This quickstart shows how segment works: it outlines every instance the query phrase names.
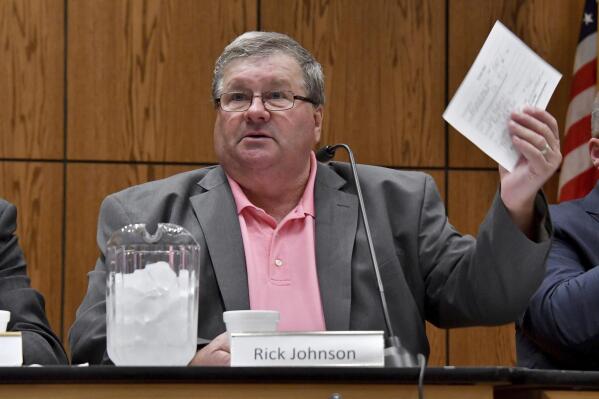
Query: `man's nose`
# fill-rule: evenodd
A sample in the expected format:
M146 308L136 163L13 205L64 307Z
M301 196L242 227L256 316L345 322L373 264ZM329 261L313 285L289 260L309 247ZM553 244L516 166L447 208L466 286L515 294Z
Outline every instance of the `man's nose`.
M270 116L270 112L265 108L261 95L255 95L249 108L245 112L244 117L245 115L246 120L255 122L260 121L264 122L269 120Z

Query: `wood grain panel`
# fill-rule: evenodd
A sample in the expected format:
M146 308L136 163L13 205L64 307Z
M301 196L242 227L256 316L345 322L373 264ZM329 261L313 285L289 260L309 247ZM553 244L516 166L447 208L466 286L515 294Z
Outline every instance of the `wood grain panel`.
M15 205L18 213L17 226L17 234L27 262L27 267L32 286L41 292L45 299L45 309L50 323L56 333L60 335L61 317L62 269L63 169L62 164L56 163L14 162L0 162L0 196L6 199Z
M553 204L557 203L557 197L559 178L560 171L558 170L544 186L543 189L549 203Z
M74 159L91 159L213 162L212 128L215 115L210 98L210 87L214 61L227 43L239 33L256 28L256 0L214 0L206 1L184 0L109 0L85 1L69 0L68 107L68 157Z
M64 0L2 0L0 6L0 157L9 158L61 158L63 154L63 63L64 40L63 29Z
M67 209L65 272L69 278L65 280L64 321L64 328L65 346L67 342L68 330L74 321L75 313L87 290L87 273L93 269L98 255L96 240L97 217L102 200L109 194L133 185L166 177L181 172L196 168L191 166L133 165L95 164L69 164L67 171Z
M563 388L563 390L546 388L524 388L514 389L514 386L509 386L505 387L499 387L494 390L494 399L597 399L597 392L593 390L581 390L577 388L573 389L569 389Z
M449 330L449 364L457 366L481 366L500 365L511 366L515 365L515 333L513 323L504 326L494 327L482 327L455 329ZM461 233L476 235L479 226L490 207L498 185L498 172L449 172L449 191L448 212L450 221Z
M282 3L278 0L261 0L261 19L262 29L282 32L291 35L314 54L325 70L327 105L325 109L323 144L345 142L351 145L361 162L381 165L421 167L444 165L445 134L441 115L444 104L445 68L445 5L437 0L412 0L399 2L388 0L335 0L329 1L311 0Z
M270 383L266 381L262 383L201 383L197 384L183 383L163 383L131 384L125 381L118 383L110 383L66 384L62 383L48 384L0 384L0 395L11 398L28 399L109 399L117 398L124 399L224 399L315 399L337 397L352 399L393 399L397 398L412 399L418 398L417 384L375 384L363 383L353 384L345 382L337 383ZM493 399L493 388L491 384L467 385L440 385L428 384L425 389L427 399ZM580 398L587 399L588 395ZM568 395L568 399L574 398Z
M554 390L556 391L548 390L539 390L535 392L537 392L540 394L542 399L593 399L597 397L597 391L585 391L563 390Z
M481 2L476 0L451 0L449 4L449 53L448 57L449 99L453 96L483 44L495 21L499 19L537 53L562 73L564 77L560 83L547 109L556 117L563 132L570 88L570 78L581 20L584 0L536 0L526 1L502 0ZM492 166L496 164L451 127L449 139L450 167L472 166L477 167Z

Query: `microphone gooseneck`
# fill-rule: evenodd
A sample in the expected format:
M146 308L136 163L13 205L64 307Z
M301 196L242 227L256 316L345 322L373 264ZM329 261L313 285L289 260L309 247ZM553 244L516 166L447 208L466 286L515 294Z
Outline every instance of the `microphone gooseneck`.
M371 258L377 281L384 318L388 333L385 351L385 367L414 367L418 365L416 358L405 349L401 344L399 339L394 333L390 318L385 294L378 263L372 239L371 231L367 216L363 197L355 160L352 150L347 144L336 144L323 147L316 152L316 157L319 162L329 162L335 155L335 151L339 148L345 149L349 156L351 168L356 189L361 213L366 235Z

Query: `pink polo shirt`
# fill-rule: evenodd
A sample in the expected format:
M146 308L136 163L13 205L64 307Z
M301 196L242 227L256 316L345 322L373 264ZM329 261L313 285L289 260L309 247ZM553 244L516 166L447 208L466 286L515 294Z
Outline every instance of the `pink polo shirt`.
M244 247L247 271L250 306L252 310L276 310L280 311L279 331L314 331L325 330L325 324L316 269L315 238L314 185L317 165L314 153L310 155L310 175L303 194L295 208L278 223L262 209L255 206L250 202L237 182L227 176L236 204Z

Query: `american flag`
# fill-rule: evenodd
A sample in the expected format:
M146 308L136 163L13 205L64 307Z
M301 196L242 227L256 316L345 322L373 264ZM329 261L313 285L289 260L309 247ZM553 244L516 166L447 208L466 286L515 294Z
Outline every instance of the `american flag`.
M591 114L596 93L597 73L597 0L586 0L583 15L580 35L575 57L571 93L571 98L566 117L565 136L562 149L564 157L560 175L558 196L559 202L583 197L593 188L599 176L599 172L593 167L589 154L588 142L591 137Z

